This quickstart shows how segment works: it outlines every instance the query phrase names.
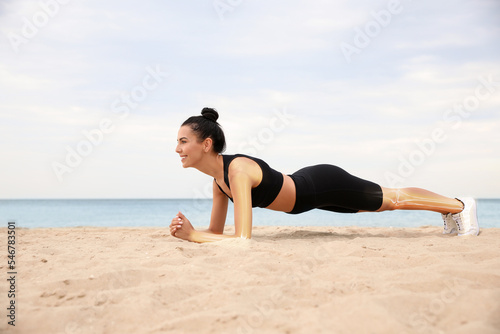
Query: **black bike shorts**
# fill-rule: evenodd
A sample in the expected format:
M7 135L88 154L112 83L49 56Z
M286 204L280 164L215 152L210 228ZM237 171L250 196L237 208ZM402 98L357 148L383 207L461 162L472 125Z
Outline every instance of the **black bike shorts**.
M376 211L381 207L383 198L382 188L379 185L352 175L337 166L323 164L303 168L290 175L296 186L296 201L293 209L289 214L296 214L305 212L314 209L319 209L343 213L355 213L361 210L366 211Z

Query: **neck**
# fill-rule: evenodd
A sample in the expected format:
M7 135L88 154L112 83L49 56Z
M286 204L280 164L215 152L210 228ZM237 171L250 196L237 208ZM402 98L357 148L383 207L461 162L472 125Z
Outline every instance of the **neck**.
M198 166L194 167L203 173L211 176L216 179L222 178L224 173L223 168L223 159L221 155L215 153L211 154L207 154Z

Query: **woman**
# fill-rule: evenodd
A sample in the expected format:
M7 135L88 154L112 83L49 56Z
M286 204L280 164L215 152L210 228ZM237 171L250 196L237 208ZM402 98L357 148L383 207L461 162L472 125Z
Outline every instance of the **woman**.
M444 223L444 234L458 233L459 236L478 235L479 231L476 215L476 205L474 199L466 197L462 200L445 197L420 188L407 188L395 189L382 187L372 182L355 177L338 167L330 165L318 165L304 168L291 175L285 175L271 168L262 160L244 155L222 155L226 145L224 133L217 122L218 114L214 109L204 108L199 116L190 117L182 125L178 133L176 152L180 155L183 168L193 167L214 178L213 185L213 204L209 229L203 232L195 230L189 220L180 212L172 220L170 227L170 234L178 238L195 242L208 242L237 237L244 238L251 238L252 221L252 207L261 207L293 214L301 213L315 208L337 212L349 213L362 212L379 212L389 210L427 210L441 213ZM235 231L234 235L223 235L229 199L234 202L234 213Z

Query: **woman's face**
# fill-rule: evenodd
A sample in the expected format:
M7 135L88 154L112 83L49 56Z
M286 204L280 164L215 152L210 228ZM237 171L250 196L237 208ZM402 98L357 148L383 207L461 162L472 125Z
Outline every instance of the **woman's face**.
M186 168L195 166L198 161L202 158L203 154L203 142L200 142L197 136L192 130L190 126L186 125L187 126L183 126L179 129L176 149L175 151L180 155L181 159L182 166Z

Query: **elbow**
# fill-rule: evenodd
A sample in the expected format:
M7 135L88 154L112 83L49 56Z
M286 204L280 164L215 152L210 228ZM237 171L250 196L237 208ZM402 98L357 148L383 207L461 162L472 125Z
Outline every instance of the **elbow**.
M223 234L223 230L217 229L212 229L208 228L208 229L204 231L208 233L221 235Z
M242 239L251 239L251 233L235 233L234 237Z

